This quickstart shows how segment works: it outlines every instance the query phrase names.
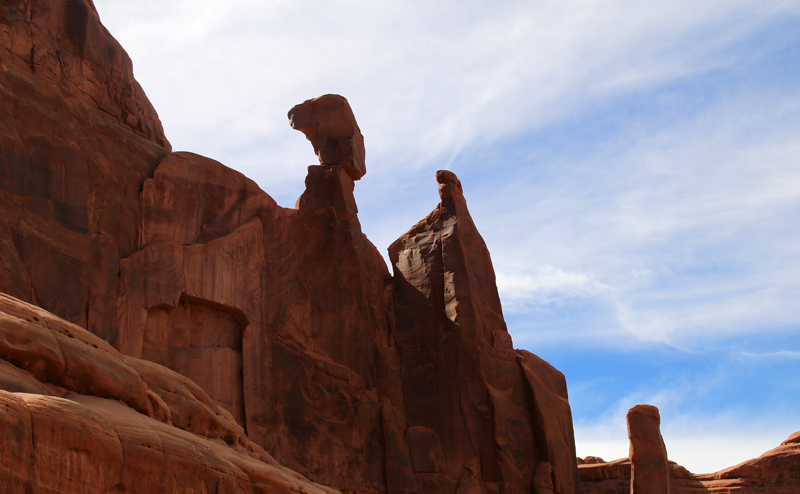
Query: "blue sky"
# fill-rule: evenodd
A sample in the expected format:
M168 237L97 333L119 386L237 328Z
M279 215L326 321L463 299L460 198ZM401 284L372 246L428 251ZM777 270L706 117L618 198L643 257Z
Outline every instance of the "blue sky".
M382 251L438 203L434 171L446 167L460 176L472 214L491 251L508 325L516 346L539 354L567 375L579 454L613 459L628 455L624 413L633 404L648 402L661 408L663 433L671 458L698 473L716 470L762 454L800 428L800 96L800 1L731 0L683 1L584 0L483 2L473 1L316 1L94 0L103 22L132 56L136 76L157 109L175 149L199 152L245 173L284 206L291 207L302 192L306 166L315 162L309 142L287 124L286 112L296 103L329 92L348 97L366 140L368 174L355 186L363 230Z

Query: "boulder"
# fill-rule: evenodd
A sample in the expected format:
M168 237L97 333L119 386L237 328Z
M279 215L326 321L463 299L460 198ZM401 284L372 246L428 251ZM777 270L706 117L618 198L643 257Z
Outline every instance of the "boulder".
M288 114L292 128L303 132L311 143L322 165L327 166L341 166L353 180L358 180L366 174L364 141L348 101L340 95L328 94L304 102L293 107Z

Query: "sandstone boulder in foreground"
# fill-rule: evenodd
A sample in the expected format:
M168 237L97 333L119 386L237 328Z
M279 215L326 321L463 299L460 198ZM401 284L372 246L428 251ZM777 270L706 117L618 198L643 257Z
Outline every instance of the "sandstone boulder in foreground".
M0 293L0 477L2 492L77 493L138 492L298 493L334 493L280 466L269 454L248 439L229 413L217 406L196 384L163 366L123 356L98 337L39 308Z

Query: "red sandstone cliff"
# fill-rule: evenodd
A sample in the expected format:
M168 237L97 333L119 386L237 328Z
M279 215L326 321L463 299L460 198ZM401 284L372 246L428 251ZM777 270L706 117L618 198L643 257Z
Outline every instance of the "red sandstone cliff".
M159 160L170 152L157 115L133 77L131 63L126 53L103 27L90 0L19 0L0 3L0 224L0 291L40 306L113 342L116 337L119 260L139 249L141 214L139 195L143 181L151 175Z
M299 475L325 485L357 492L578 492L571 424L564 376L531 354L514 351L503 322L489 257L460 196L455 210L448 195L440 207L454 233L445 243L441 269L421 283L442 287L422 302L403 285L413 274L399 267L393 279L378 251L361 232L353 189L366 170L363 138L346 99L331 94L299 105L290 112L291 125L307 135L321 163L309 167L305 191L294 209L281 208L248 178L210 159L189 153L171 153L157 116L132 75L131 61L100 23L90 0L17 0L0 5L0 112L0 260L0 291L41 307L53 316L8 299L14 311L31 312L34 323L0 322L7 342L1 385L8 408L1 421L14 432L2 437L9 467L0 474L30 492L144 491L157 484L166 492L205 484L205 490L258 492L262 476L280 476L271 489L319 489ZM442 339L415 346L413 336L433 321ZM42 320L47 328L70 327L68 340L36 329ZM425 404L416 386L435 382L434 399ZM48 340L42 359L25 351ZM35 416L37 420L19 430L17 417ZM65 323L58 316L89 330L95 337ZM101 431L81 438L78 431ZM77 351L72 336L85 343ZM430 246L439 245L431 232Z
M535 484L536 492L576 492L577 485L571 415L567 402L566 384L562 375L532 355L514 350L504 322L489 253L469 214L460 181L452 172L440 171L437 175L441 202L434 211L388 248L395 275L394 310L397 322L395 336L403 363L403 391L408 423L425 431L430 438L426 442L442 449L444 461L434 462L427 470L438 475L439 486L432 480L420 479L432 490L452 491L455 484L460 489L498 489L502 484L507 492L524 492ZM413 439L410 444L413 451L421 448Z
M0 492L7 493L205 492L234 493L332 493L331 489L315 484L278 464L268 453L248 439L233 417L215 404L199 387L184 377L161 366L122 355L102 339L39 308L0 293Z
M469 215L459 179L449 172L438 173L442 203L390 247L394 277L361 231L352 190L366 170L363 138L346 99L330 95L303 103L290 111L290 124L307 135L321 164L309 167L305 192L294 209L281 208L249 179L215 161L190 153L172 153L156 114L133 77L130 59L100 23L91 0L15 0L0 2L0 258L0 344L0 492L332 492L331 487L353 492L488 493L560 493L629 491L631 467L623 461L581 467L579 486L565 377L537 356L513 348L503 320L489 254ZM799 452L794 439L762 457L710 476L694 476L672 465L672 492L796 492Z

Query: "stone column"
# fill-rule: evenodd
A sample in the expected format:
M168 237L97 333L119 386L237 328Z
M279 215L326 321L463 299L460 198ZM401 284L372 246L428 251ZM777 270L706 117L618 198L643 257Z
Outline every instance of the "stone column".
M628 435L630 442L629 454L631 462L631 494L670 494L670 471L665 444L660 432L660 415L657 407L645 404L639 404L629 409L627 416Z

